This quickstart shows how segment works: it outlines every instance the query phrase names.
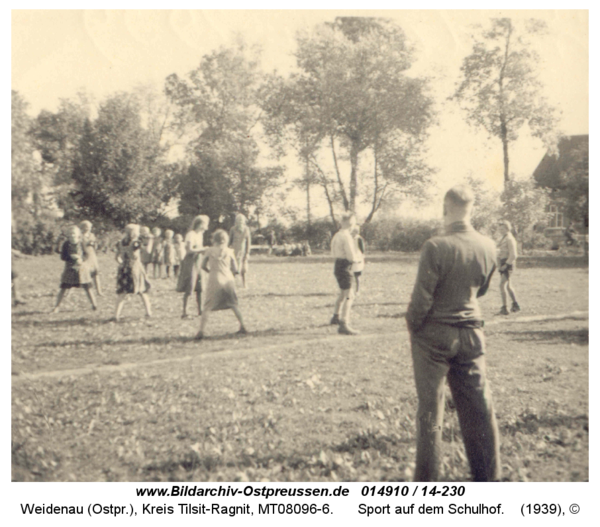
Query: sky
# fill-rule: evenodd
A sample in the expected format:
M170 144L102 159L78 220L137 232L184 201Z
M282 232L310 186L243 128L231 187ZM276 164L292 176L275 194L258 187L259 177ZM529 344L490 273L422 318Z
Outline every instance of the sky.
M369 11L296 10L280 11L191 11L187 10L71 11L18 10L12 12L11 86L29 102L31 115L35 115L42 109L55 110L60 98L71 98L82 88L100 99L116 91L129 90L137 85L153 83L160 87L169 73L184 75L196 67L203 55L222 45L231 44L238 35L250 44L258 44L263 50L263 70L270 71L276 69L284 75L294 68L295 37L298 32L341 15L382 16L393 19L401 26L416 49L417 60L410 74L432 76L439 112L439 122L431 131L428 162L438 170L437 183L441 190L469 174L487 181L497 189L502 185L502 150L499 142L487 140L486 135L469 128L463 116L447 98L453 93L462 60L470 52L472 25L486 22L490 17L539 18L547 23L548 35L539 39L537 49L540 55L540 74L549 102L562 110L561 130L568 135L589 133L588 103L589 61L587 11L476 11L407 10ZM545 153L543 145L525 135L511 146L511 165L518 178L529 177ZM290 161L289 171L291 178L299 169ZM301 200L300 195L291 194L290 200Z

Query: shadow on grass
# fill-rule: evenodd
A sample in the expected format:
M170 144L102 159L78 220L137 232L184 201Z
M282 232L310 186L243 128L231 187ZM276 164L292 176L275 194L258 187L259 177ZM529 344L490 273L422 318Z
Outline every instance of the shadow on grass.
M69 327L74 326L98 326L106 324L106 319L98 319L81 317L79 318L56 320L51 319L22 321L13 322L13 326L21 328L51 326L49 327L65 326ZM40 312L36 314L46 314L48 313Z
M377 318L386 318L397 319L401 319L405 318L406 314L406 312L399 312L401 313L385 314L379 314L378 313Z
M200 344L203 342L213 342L235 340L244 340L249 338L281 336L292 336L297 333L273 329L253 331L244 334L239 334L236 332L217 335L207 335L201 340L195 340L196 333L192 333L188 336L173 336L125 339L74 340L64 341L51 341L38 344L34 348L86 347L93 346L121 346L136 345L140 346L151 345L170 345L176 343L189 343L194 342Z
M302 297L323 297L332 296L332 293L274 293L268 292L270 293L266 293L258 294L260 293L244 295L249 298L254 297L297 297L295 296Z
M582 328L584 329L564 330L523 331L509 331L504 334L506 335L510 335L514 341L520 342L563 341L570 344L587 345L589 342L589 328Z

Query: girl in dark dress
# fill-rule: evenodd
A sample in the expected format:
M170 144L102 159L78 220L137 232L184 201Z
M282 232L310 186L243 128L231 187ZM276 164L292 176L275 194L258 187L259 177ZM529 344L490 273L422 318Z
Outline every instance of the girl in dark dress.
M135 224L128 224L125 229L125 237L118 244L116 259L119 265L117 273L117 287L116 291L118 296L114 320L119 321L121 317L121 313L128 294L139 294L143 301L147 317L151 316L151 308L150 301L147 294L150 288L150 284L147 279L140 257L141 242L139 238L140 232L139 226Z
M61 283L55 306L51 313L55 313L59 311L59 307L67 291L74 287L84 289L94 311L97 309L95 297L92 288L92 280L89 271L89 267L83 264L84 256L84 252L81 237L81 230L76 226L71 226L67 232L67 240L62 244L61 253L61 259L66 263L61 278Z

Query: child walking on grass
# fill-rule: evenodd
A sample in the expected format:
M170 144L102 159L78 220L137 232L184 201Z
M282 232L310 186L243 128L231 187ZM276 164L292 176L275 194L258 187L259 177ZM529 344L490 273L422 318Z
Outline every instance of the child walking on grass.
M55 313L59 311L59 307L68 290L74 287L80 287L84 289L94 311L97 309L96 302L92 288L92 281L88 266L84 264L84 252L82 242L80 229L76 226L70 226L67 232L67 241L64 242L61 249L61 259L65 262L65 266L61 278L60 290L57 297L55 306L51 313Z
M174 237L175 259L176 262L173 268L174 270L174 278L178 279L180 267L186 255L185 243L183 242L183 238L181 234L176 234Z
M117 273L117 287L116 291L118 296L114 320L118 322L120 320L123 307L128 294L140 294L145 308L147 317L151 317L151 310L150 301L147 294L150 288L150 284L147 279L140 257L141 242L139 238L140 234L140 227L136 224L128 224L125 229L125 237L119 242L116 258L119 265Z
M99 267L96 253L97 245L97 241L95 236L92 231L93 224L89 220L85 220L80 223L80 228L82 236L82 241L85 265L87 266L98 296L103 296L99 274Z
M174 235L174 231L170 229L165 231L164 239L163 258L165 268L166 278L170 278L170 271L173 267L173 273L176 262L176 257L175 248L173 240Z
M162 276L162 266L164 262L164 242L161 236L162 232L160 228L156 227L152 230L153 236L152 261L153 265L153 278L156 279L157 277L157 270L159 280Z
M234 251L228 248L229 236L224 230L216 230L212 238L213 242L212 247L207 250L202 261L201 268L208 273L208 280L200 324L200 330L196 337L197 341L203 339L210 312L219 310L232 309L240 324L238 334L246 334L247 332L244 326L243 318L238 306L234 275L238 273Z

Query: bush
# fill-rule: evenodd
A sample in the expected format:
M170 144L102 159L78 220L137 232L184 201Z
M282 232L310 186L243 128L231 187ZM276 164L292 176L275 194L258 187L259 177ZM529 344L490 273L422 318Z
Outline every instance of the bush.
M390 251L415 252L419 251L425 241L439 233L441 226L438 220L432 220L422 221L410 219L382 219L362 226L362 235L366 242L369 250Z
M54 220L41 219L37 221L31 220L19 222L12 234L12 238L11 242L12 248L20 251L25 254L34 255L50 254L54 252L57 241L61 233L62 228L62 224Z

